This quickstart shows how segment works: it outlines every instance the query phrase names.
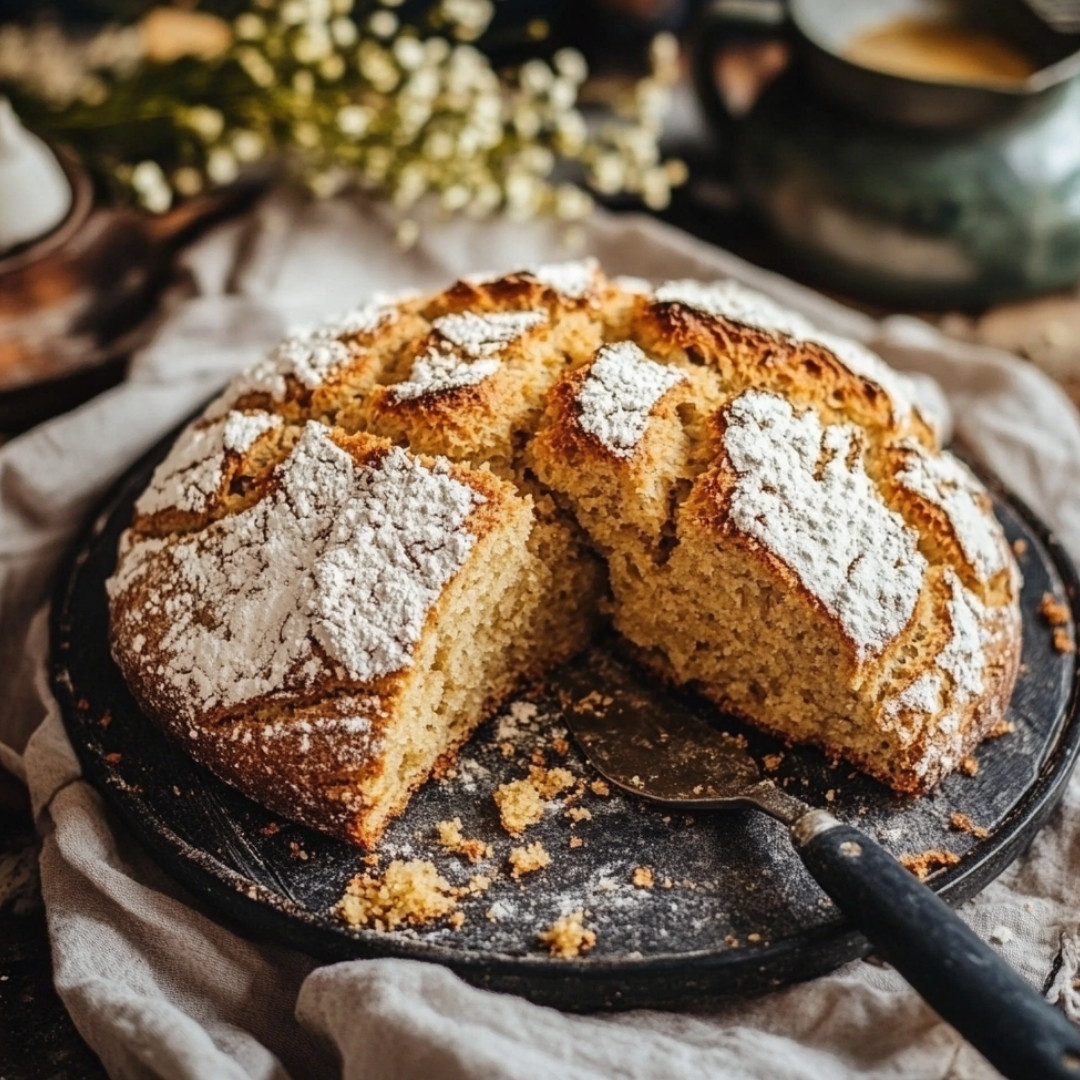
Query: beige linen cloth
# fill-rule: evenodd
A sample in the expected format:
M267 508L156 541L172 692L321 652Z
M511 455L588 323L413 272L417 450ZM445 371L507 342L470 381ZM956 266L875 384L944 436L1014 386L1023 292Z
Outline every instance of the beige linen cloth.
M186 275L152 345L137 357L128 383L0 449L0 761L27 779L43 840L41 875L59 992L81 1032L114 1077L221 1080L345 1077L349 1080L597 1080L611 1078L844 1080L856 1077L976 1080L996 1075L889 970L858 961L825 978L753 1000L706 1005L691 1012L576 1017L469 987L443 968L405 961L360 961L323 966L285 947L247 940L218 923L213 913L155 866L82 779L47 685L44 610L56 563L100 494L137 456L289 326L349 307L373 289L443 284L460 273L564 257L553 228L542 226L439 224L408 256L396 253L386 226L369 209L341 202L303 208L282 197L207 237L185 259ZM653 277L734 275L803 311L826 328L866 340L901 368L931 373L945 390L959 439L1041 513L1080 559L1080 419L1062 393L1035 369L1001 353L950 343L925 324L898 318L879 324L646 219L597 217L586 228L586 248L611 271ZM1080 998L1072 985L1080 958L1080 777L1026 856L962 911L981 935L1001 937L1006 958L1076 1019Z

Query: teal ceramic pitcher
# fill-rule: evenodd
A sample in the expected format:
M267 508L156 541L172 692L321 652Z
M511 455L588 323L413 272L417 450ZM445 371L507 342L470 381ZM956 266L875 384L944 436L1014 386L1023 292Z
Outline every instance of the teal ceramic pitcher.
M786 0L720 0L706 6L694 37L695 81L742 199L766 223L807 276L848 293L908 307L974 307L1072 285L1080 278L1080 36L1055 33L1018 0ZM850 42L863 31L905 16L972 23L1027 54L1037 71L1023 81L954 83L908 78L861 66L843 56ZM767 87L747 115L737 119L729 111L714 78L714 58L732 41L749 38L786 40L793 58L784 73Z

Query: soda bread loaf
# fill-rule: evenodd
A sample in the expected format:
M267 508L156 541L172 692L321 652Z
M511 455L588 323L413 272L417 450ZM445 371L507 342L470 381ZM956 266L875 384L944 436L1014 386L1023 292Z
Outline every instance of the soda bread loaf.
M286 342L238 378L182 433L139 500L109 585L112 651L141 707L217 774L276 811L370 848L419 786L515 688L584 648L604 613L645 666L790 741L816 744L905 793L923 792L958 765L1004 713L1021 653L1017 569L981 483L939 445L906 380L860 344L833 336L734 282L608 280L590 260L462 280L437 295L381 298Z

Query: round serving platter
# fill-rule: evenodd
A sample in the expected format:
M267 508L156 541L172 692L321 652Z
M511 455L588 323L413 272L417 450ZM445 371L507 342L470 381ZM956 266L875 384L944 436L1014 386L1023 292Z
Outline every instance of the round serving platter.
M52 683L86 777L165 868L242 933L273 939L326 959L400 957L444 963L473 984L520 994L538 1002L576 1010L676 1005L775 987L823 973L868 952L868 944L837 912L793 854L779 824L749 810L683 815L581 784L571 805L555 799L543 821L515 840L501 828L492 794L500 784L525 776L533 763L564 767L586 782L596 778L564 733L559 686L593 672L598 692L649 694L657 709L690 708L747 737L751 750L793 794L867 830L897 856L945 852L959 860L931 875L929 885L955 905L975 895L1021 853L1057 803L1080 749L1076 655L1057 650L1039 607L1045 592L1066 600L1076 620L1078 575L1063 550L1021 502L994 487L995 510L1023 568L1023 665L1007 716L1015 730L983 743L967 772L957 772L923 799L907 799L808 748L791 749L693 699L649 683L605 640L563 672L508 705L469 741L451 773L422 787L383 839L374 868L358 849L281 818L256 804L195 763L139 711L109 653L105 581L113 568L118 537L131 518L133 502L173 440L174 432L128 472L100 509L63 570L52 610ZM349 928L332 911L353 875L376 873L393 859L429 859L453 886L483 874L491 885L460 900L464 922L456 929L445 921L390 933ZM558 917L580 909L597 938L594 950L577 960L550 957L537 936ZM460 817L463 835L490 843L491 855L473 864L437 844L437 824ZM515 880L507 862L510 848L539 841L551 857L550 866ZM954 814L965 814L979 834L949 823Z

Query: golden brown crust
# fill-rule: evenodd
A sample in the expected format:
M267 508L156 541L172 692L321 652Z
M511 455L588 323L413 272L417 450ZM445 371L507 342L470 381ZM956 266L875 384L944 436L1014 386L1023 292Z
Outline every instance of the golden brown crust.
M1017 674L1020 650L1017 570L980 486L939 455L933 430L856 346L819 335L751 325L736 304L733 315L620 288L593 265L464 280L433 296L382 303L290 347L235 383L189 431L267 415L275 421L201 475L207 494L200 504L169 507L163 481L123 542L110 608L113 652L140 705L215 773L276 811L370 848L435 762L403 777L401 724L433 707L437 665L455 666L464 712L437 749L444 761L513 688L584 646L602 602L647 665L790 741L816 743L905 793L925 792L969 754L1002 718ZM352 677L316 640L298 664L240 701L201 705L160 675L171 600L191 598L171 569L180 545L219 549L237 517L280 495L283 471L313 422L361 471L406 448L406 459L463 485L476 496L464 526L474 546L421 619L409 664L369 678ZM840 452L863 499L876 500L888 528L910 539L909 559L922 575L908 610L878 643L860 641L849 616L790 552L747 526L745 474L735 467L728 443L732 410L754 393L785 404L792 423L808 419L822 449L802 481L819 482ZM784 672L802 696L784 697L783 680L753 669L755 626L770 626L808 666ZM493 658L478 668L438 643L462 617L479 619L472 633ZM518 641L500 641L497 628L519 617L518 582L528 582L529 614ZM460 320L477 316L495 330L461 346ZM612 383L599 378L600 356L622 348ZM725 645L723 618L749 620ZM209 601L199 618L214 623Z

